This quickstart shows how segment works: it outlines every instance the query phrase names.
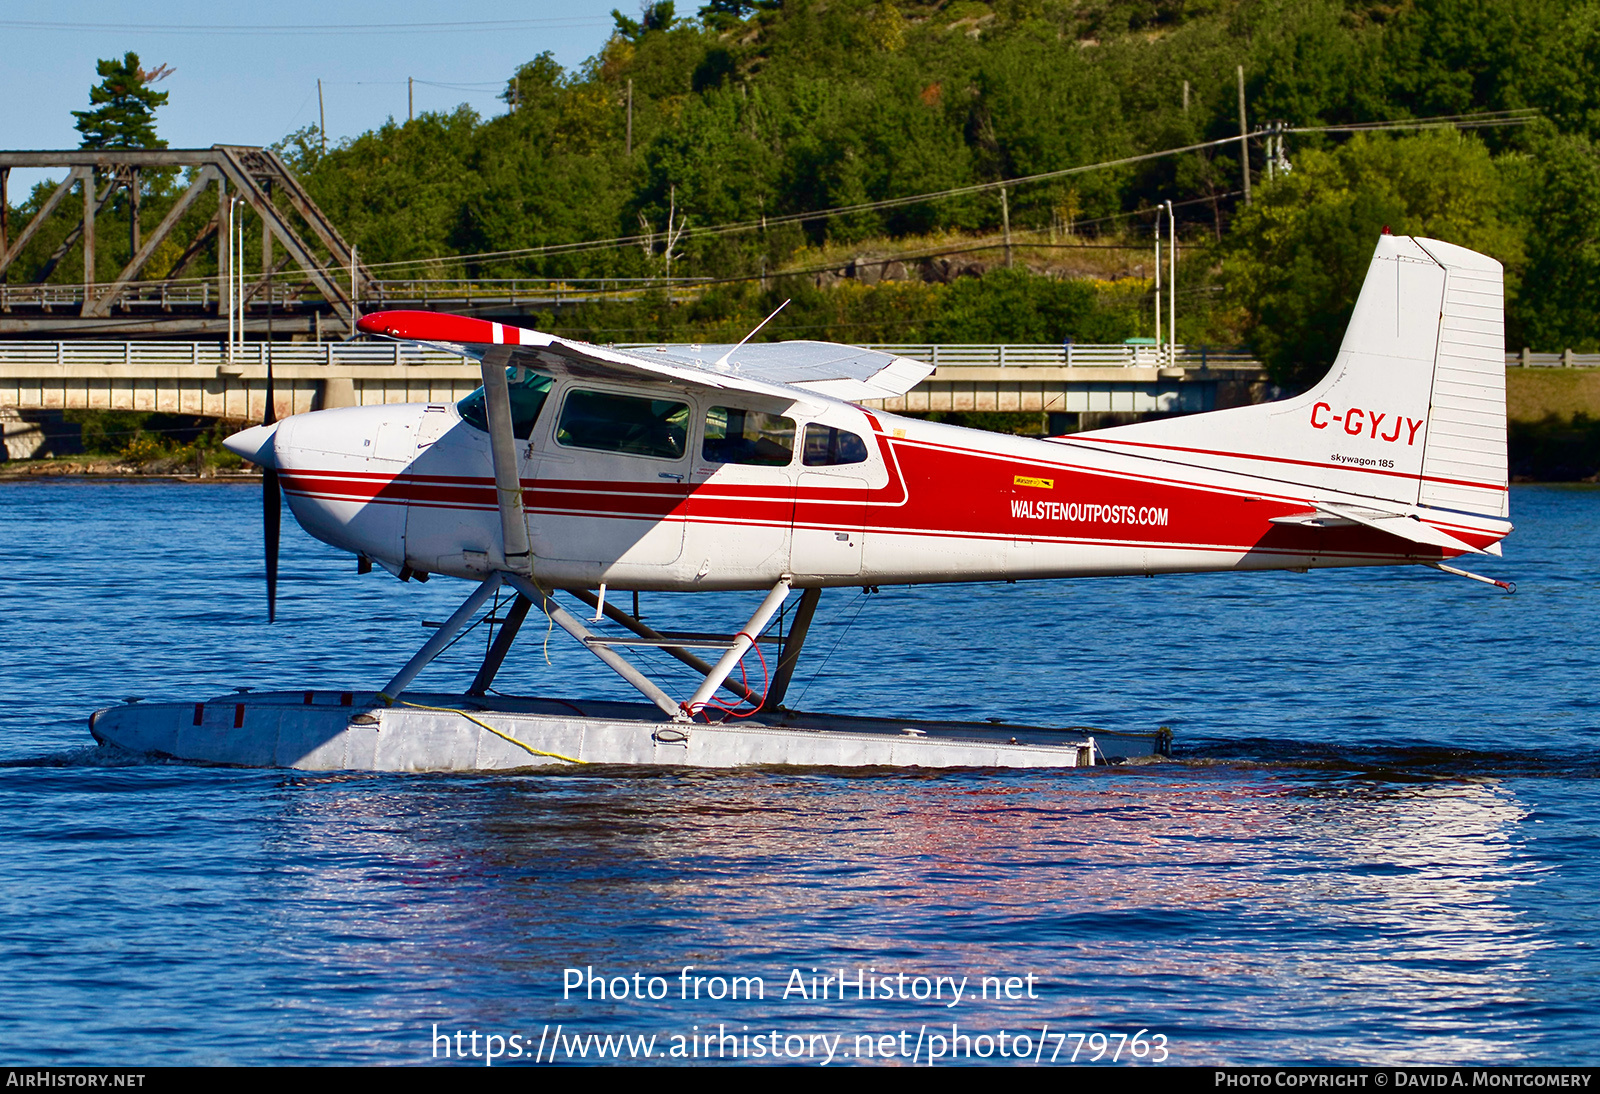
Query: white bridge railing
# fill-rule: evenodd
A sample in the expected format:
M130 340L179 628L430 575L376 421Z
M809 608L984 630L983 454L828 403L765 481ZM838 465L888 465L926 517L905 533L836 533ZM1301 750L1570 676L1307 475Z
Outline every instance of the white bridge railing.
M1569 348L1560 353L1535 353L1525 349L1519 354L1506 354L1506 365L1510 367L1559 368L1591 368L1600 367L1600 353L1575 353Z
M1175 347L1135 344L875 344L864 347L927 362L938 368L1146 368L1159 367L1235 369L1260 369L1262 364L1240 348L1181 344ZM247 341L230 362L225 346L218 341L66 341L0 340L0 368L98 367L126 368L201 367L228 371L229 366L261 368L266 364L266 343ZM463 366L477 369L474 364L445 351L408 344L361 342L273 343L272 358L275 366L353 366L363 371L388 366ZM1578 353L1568 350L1558 353L1507 353L1506 367L1559 368L1600 368L1600 353ZM661 343L618 343L617 348L648 348Z
M938 367L1124 367L1133 368L1174 367L1259 368L1260 364L1247 351L1231 346L1128 344L876 344L865 347L930 363Z
M938 368L1025 368L1029 367L1140 368L1165 367L1260 368L1259 362L1237 348L1182 345L1175 347L1147 345L999 344L881 344L864 347L927 362ZM219 341L11 341L0 341L0 367L97 367L156 368L179 366L220 368L225 372L229 366L262 367L266 364L266 342L247 342L230 357ZM274 366L426 366L471 365L460 357L440 350L399 343L355 342L294 343L280 342L271 345ZM661 343L618 344L617 348L650 348Z

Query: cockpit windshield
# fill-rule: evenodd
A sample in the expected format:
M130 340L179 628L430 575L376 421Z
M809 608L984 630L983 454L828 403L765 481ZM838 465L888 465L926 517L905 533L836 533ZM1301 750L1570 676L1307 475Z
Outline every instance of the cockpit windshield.
M539 414L553 384L553 378L519 366L506 368L512 418L513 432L516 438L525 440L530 437ZM464 421L481 431L488 432L486 403L484 389L480 387L457 403L457 409Z

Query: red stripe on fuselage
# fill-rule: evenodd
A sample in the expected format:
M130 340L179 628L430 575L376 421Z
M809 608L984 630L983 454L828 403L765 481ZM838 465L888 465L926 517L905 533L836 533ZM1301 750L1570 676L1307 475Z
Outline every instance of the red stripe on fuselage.
M1353 465L1301 460L1285 457L1242 453L1097 437L1079 436L1075 437L1049 438L1050 443L1066 445L1097 444L1116 445L1164 451L1214 456L1328 470L1350 471L1422 482L1507 492L1508 488L1506 484L1467 480L1461 480Z

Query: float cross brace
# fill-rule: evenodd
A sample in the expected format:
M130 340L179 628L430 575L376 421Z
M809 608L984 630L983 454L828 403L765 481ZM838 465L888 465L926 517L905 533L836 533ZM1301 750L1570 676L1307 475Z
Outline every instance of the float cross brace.
M488 690L529 610L535 606L676 722L688 722L705 707L719 687L726 687L745 701L761 706L766 699L747 687L729 683L727 679L772 620L793 589L787 574L777 582L713 667L674 645L674 640L648 632L658 645L705 674L690 700L678 703L600 636L558 605L551 594L527 576L501 571L485 579L379 693L380 700L393 704L426 666L444 650L502 585L510 585L519 595L467 693L481 696ZM779 667L791 670L819 591L806 590L796 626L782 648ZM786 673L773 683L786 683ZM635 631L649 631L640 624Z

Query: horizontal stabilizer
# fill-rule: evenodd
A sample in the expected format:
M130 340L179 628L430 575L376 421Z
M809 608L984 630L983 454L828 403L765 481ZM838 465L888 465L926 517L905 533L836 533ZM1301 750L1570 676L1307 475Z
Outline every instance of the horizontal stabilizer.
M1360 525L1415 543L1447 550L1483 554L1488 553L1412 516L1405 514L1333 503L1316 503L1314 511L1273 518L1272 523L1305 525L1321 527Z

